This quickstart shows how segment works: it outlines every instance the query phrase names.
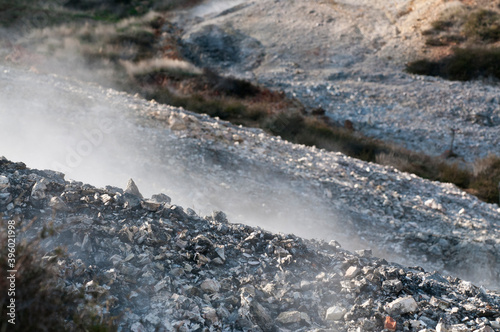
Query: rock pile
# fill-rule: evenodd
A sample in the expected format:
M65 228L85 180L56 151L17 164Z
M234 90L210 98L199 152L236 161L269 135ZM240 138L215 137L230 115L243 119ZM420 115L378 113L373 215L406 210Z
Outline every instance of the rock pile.
M100 189L74 181L68 182L61 173L28 169L24 164L11 162L2 157L0 164L1 213L3 222L16 219L19 225L35 219L28 232L17 235L29 238L51 223L57 230L56 235L43 242L44 251L59 246L67 247L68 257L58 262L67 289L81 290L98 302L101 315L116 316L120 329L135 331L379 331L383 329L402 331L500 331L500 295L459 279L425 271L420 267L406 267L373 257L370 250L360 250L354 253L342 249L338 243L302 239L293 235L275 234L254 227L230 223L223 212L214 212L211 216L200 217L194 211L171 204L169 197L163 194L154 195L149 199L143 198L132 180L125 191L114 187Z

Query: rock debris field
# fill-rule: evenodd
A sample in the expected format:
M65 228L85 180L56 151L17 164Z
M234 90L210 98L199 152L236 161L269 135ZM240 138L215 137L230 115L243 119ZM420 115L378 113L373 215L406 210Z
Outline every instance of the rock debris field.
M238 127L223 121L70 78L0 66L0 156L0 213L4 221L16 220L20 226L35 220L23 237L31 238L52 221L59 232L42 243L45 251L63 244L69 257L60 263L62 279L70 290L82 290L98 300L100 314L120 317L117 322L120 331L380 331L500 331L500 206L482 202L451 184L428 181L386 166L363 162L341 154L293 144L255 129ZM311 108L323 107L335 122L352 121L356 131L436 155L448 148L451 127L457 129L455 150L466 162L500 151L500 103L498 87L477 82L460 83L403 74L402 65L418 53L419 33L433 16L417 21L431 7L447 6L447 1L264 1L226 3L222 11L210 6L205 15L201 9L177 12L171 20L185 31L181 41L188 58L199 67L211 67L285 91Z
M500 329L500 295L454 277L446 277L436 272L426 272L420 267L406 267L373 257L370 250L346 251L335 241L305 240L294 235L274 234L255 227L231 223L222 211L201 218L193 210L174 205L166 194L160 194L144 199L132 179L125 190L110 186L100 189L74 181L66 181L60 172L31 170L21 163L14 163L2 158L0 162L0 187L3 203L0 207L4 219L17 220L18 227L37 217L23 237L29 238L40 231L50 221L58 231L42 244L47 250L56 245L65 245L69 257L59 261L60 275L68 290L79 291L96 299L98 312L102 315L119 315L119 330L138 331L379 331L383 329L413 331L494 331Z

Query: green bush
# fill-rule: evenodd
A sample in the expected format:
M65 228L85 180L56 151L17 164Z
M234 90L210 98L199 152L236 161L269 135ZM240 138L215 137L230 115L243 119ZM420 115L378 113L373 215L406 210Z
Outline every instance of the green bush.
M438 61L422 60L411 62L406 65L406 71L410 73L421 75L438 76L452 80L466 81L483 77L492 77L500 79L500 48L468 47L470 48L455 48L452 55Z
M495 42L500 40L500 14L494 11L483 9L481 9L470 14L467 20L464 25L464 32L470 37L477 38L481 41L486 42Z
M480 160L475 163L475 171L469 187L473 190L473 193L483 200L490 203L499 203L500 199L499 185L500 181L500 157L492 155Z

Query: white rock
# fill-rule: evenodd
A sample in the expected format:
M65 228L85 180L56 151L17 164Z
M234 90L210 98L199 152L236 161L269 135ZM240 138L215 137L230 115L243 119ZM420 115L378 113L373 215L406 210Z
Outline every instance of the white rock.
M36 182L32 189L31 196L36 199L42 199L46 197L46 193L45 192L47 189L47 187L45 183L46 182L44 178L42 178Z
M429 199L424 202L424 205L430 208L443 212L445 211L442 205L435 200L436 199Z
M396 314L402 314L416 311L418 309L418 305L417 303L412 296L406 296L408 297L399 298L390 303L385 306L385 310L391 315Z
M342 308L337 306L334 306L327 309L325 320L335 321L340 320L343 318L346 311L346 310Z
M10 186L9 179L5 176L4 175L0 175L0 191L5 189L9 187Z
M437 325L436 328L436 332L448 332L448 329L444 323L440 321Z
M345 277L351 279L355 277L360 273L360 269L356 266L352 266L348 268L345 274Z
M66 206L65 202L59 197L55 196L50 199L49 206L56 210L66 210L67 207Z

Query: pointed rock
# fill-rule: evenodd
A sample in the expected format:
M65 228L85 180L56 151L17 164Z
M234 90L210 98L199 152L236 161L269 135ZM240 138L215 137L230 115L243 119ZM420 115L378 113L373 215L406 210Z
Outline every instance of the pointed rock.
M125 193L128 193L137 196L142 199L143 197L133 179L129 179L127 186L126 190L125 188Z

